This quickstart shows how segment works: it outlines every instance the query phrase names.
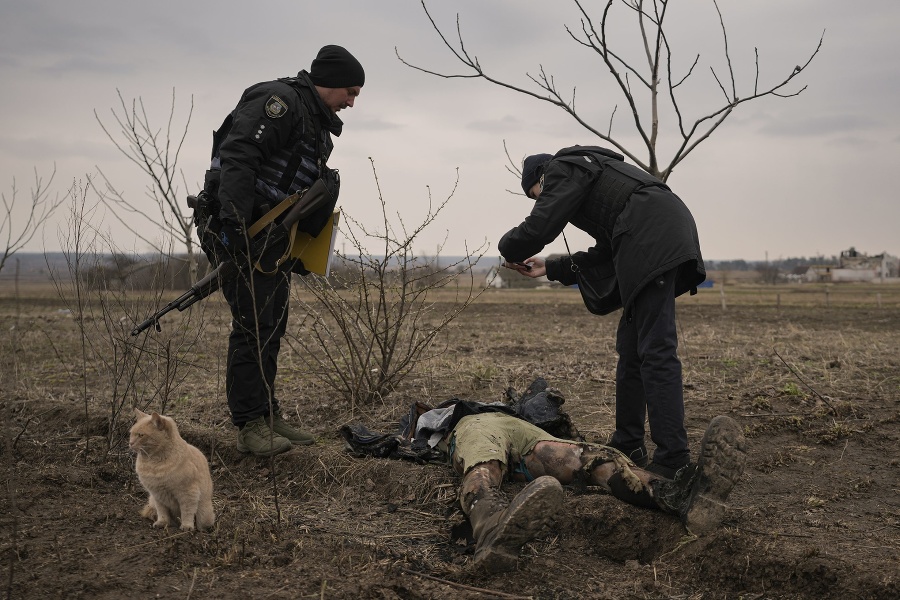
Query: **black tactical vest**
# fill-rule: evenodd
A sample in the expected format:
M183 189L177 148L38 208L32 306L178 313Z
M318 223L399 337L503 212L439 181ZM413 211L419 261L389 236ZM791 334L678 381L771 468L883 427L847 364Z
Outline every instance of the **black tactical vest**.
M298 92L301 100L300 107L304 128L299 134L291 138L285 148L275 154L260 167L259 177L267 184L280 190L285 196L304 188L311 186L324 170L333 145L329 137L310 108L310 104L315 102L310 89L300 83L297 77L278 79ZM215 165L221 143L225 140L232 127L233 112L227 115L219 129L214 132L211 159Z

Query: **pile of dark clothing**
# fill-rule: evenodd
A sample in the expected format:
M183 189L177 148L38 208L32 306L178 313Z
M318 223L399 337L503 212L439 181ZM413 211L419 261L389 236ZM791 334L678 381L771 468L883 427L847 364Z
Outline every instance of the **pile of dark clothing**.
M348 451L358 456L412 460L418 462L447 463L448 459L444 451L438 448L438 442L450 432L463 417L486 412L502 412L528 421L555 436L564 439L583 441L582 437L561 407L565 400L558 390L549 387L545 379L538 377L519 397L511 387L506 390L506 402L484 403L453 398L433 407L421 402L414 402L394 433L381 433L372 431L363 424L344 425L341 429Z

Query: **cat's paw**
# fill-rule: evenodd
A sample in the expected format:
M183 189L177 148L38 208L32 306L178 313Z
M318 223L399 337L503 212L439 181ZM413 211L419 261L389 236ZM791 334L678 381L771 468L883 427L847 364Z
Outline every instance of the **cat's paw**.
M183 531L192 531L195 529L193 524L192 523L188 523L186 524L182 524L180 528Z
M166 520L159 519L153 523L153 527L158 528L167 528L171 525L170 521Z

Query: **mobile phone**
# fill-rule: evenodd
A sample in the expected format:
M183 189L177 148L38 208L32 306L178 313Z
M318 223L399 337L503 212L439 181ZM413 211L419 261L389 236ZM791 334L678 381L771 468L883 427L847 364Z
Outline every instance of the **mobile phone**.
M530 271L532 268L532 266L523 262L513 262L512 264L516 266L524 268L526 271Z

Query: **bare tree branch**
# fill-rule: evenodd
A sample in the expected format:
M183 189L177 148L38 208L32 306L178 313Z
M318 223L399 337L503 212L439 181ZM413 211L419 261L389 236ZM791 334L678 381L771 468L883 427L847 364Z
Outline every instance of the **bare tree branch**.
M700 59L699 53L681 78L673 77L673 52L664 28L669 0L618 0L622 5L636 16L637 34L641 36L645 66L641 67L613 49L607 34L608 27L612 27L614 0L607 0L597 26L581 0L573 0L582 16L580 34L565 26L566 33L580 46L593 50L605 64L631 111L633 129L641 138L644 148L640 153L628 148L613 135L613 122L617 106L612 107L606 131L602 131L590 124L575 110L575 86L570 100L564 99L557 88L555 79L540 65L538 75L524 74L540 91L522 87L500 79L486 72L478 60L468 53L464 41L458 13L456 21L456 45L450 42L436 22L422 0L421 5L432 27L452 54L471 72L466 74L446 74L412 64L403 58L395 47L397 58L406 66L434 76L445 78L480 78L499 86L549 103L565 111L579 124L598 138L610 144L646 171L665 181L676 167L701 143L709 138L740 104L770 96L785 98L796 96L805 91L806 85L795 91L788 91L787 86L806 69L821 49L824 38L823 33L816 48L803 64L797 66L781 81L761 90L758 52L755 48L756 71L752 92L743 98L739 96L724 18L716 0L711 0L718 16L723 40L723 53L728 75L725 81L710 67L713 79L723 95L723 103L706 114L687 120L675 91L694 74ZM667 100L675 116L681 141L669 157L661 159L658 147L662 125L660 121L663 111L660 103L663 98ZM631 77L635 77L647 94L639 100L631 85ZM649 106L649 114L643 115L638 106Z
M122 224L143 241L163 255L165 244L156 241L125 221L120 213L138 215L164 233L175 237L187 252L191 278L196 279L197 270L193 234L192 215L183 199L176 178L180 173L184 190L188 187L183 173L178 170L178 160L188 131L193 110L193 96L183 128L177 138L173 131L176 106L176 96L173 88L169 115L165 130L157 129L152 126L142 98L132 99L129 107L118 89L119 110L111 109L111 113L119 128L119 136L113 135L95 110L94 115L101 128L116 148L148 177L151 183L147 187L145 194L155 203L158 214L152 216L137 203L126 198L125 193L117 189L98 166L97 169L104 181L104 189L94 188L104 203Z
M3 238L2 256L0 256L0 271L1 273L8 259L30 242L36 233L47 221L65 200L69 194L61 198L57 195L51 198L50 193L50 188L56 173L55 163L50 176L45 182L35 167L34 172L34 186L30 191L30 204L23 208L26 212L23 220L22 214L16 214L16 220L20 225L13 225L13 214L16 210L18 199L18 190L15 178L13 178L10 196L0 194L3 206L3 211L0 217L0 238Z

